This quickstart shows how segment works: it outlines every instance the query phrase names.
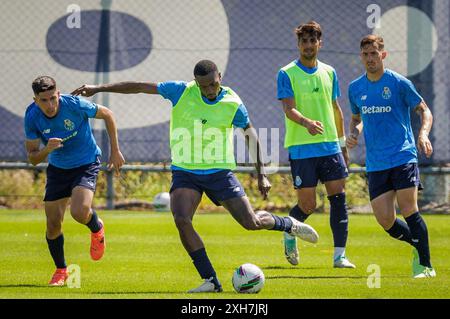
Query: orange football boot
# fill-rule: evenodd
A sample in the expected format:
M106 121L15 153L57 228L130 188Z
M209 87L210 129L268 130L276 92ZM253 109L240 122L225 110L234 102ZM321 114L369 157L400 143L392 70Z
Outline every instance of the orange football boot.
M104 223L100 218L99 221L102 226L101 228L98 232L94 233L91 233L91 239L90 254L92 259L96 261L97 260L101 259L104 253L105 247L106 246L105 241Z
M68 276L67 268L57 268L51 279L49 283L49 286L64 286Z

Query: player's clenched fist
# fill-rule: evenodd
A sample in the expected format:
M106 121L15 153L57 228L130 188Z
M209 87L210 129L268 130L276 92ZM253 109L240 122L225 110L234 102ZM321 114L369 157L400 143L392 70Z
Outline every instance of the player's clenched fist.
M61 138L50 138L47 143L46 148L49 153L56 149L63 147L62 140Z

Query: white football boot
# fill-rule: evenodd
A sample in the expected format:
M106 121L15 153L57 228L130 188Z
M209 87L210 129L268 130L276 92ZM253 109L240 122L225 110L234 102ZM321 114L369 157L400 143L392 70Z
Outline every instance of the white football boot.
M309 225L308 225L297 220L290 216L288 216L292 221L293 224L291 230L288 234L296 236L305 241L312 243L317 243L319 238L319 237L318 233L314 230L314 228Z
M340 256L336 259L334 260L333 267L336 268L356 268L356 266L349 261L345 255L344 256Z
M299 253L297 245L297 238L294 236L292 236L286 232L284 232L284 250L285 256L288 262L293 265L298 265L299 261Z
M189 290L188 293L201 293L218 292L222 292L222 287L216 287L214 283L213 282L213 277L210 278L205 280L199 287Z

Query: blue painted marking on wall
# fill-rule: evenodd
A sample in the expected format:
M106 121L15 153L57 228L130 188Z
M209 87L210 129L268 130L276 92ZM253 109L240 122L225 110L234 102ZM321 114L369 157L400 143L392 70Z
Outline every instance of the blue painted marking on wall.
M137 65L147 58L151 51L152 45L152 34L148 26L140 20L126 13L112 11L90 10L81 12L81 28L68 28L66 22L67 16L62 17L56 21L49 27L46 38L46 44L49 55L57 62L66 67L77 70L93 72L100 71L117 71L127 69ZM99 66L99 55L104 54L105 46L109 53L109 62L106 70L104 66ZM109 28L105 30L105 22Z

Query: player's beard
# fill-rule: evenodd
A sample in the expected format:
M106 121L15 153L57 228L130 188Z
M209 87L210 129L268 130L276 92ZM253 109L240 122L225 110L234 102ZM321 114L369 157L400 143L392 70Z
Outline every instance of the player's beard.
M312 51L304 51L302 55L302 58L309 61L312 60L316 59L317 57L317 56L316 52L315 52L311 50Z
M380 69L376 64L372 64L372 65L367 64L366 67L366 71L369 73L373 74L377 73Z

